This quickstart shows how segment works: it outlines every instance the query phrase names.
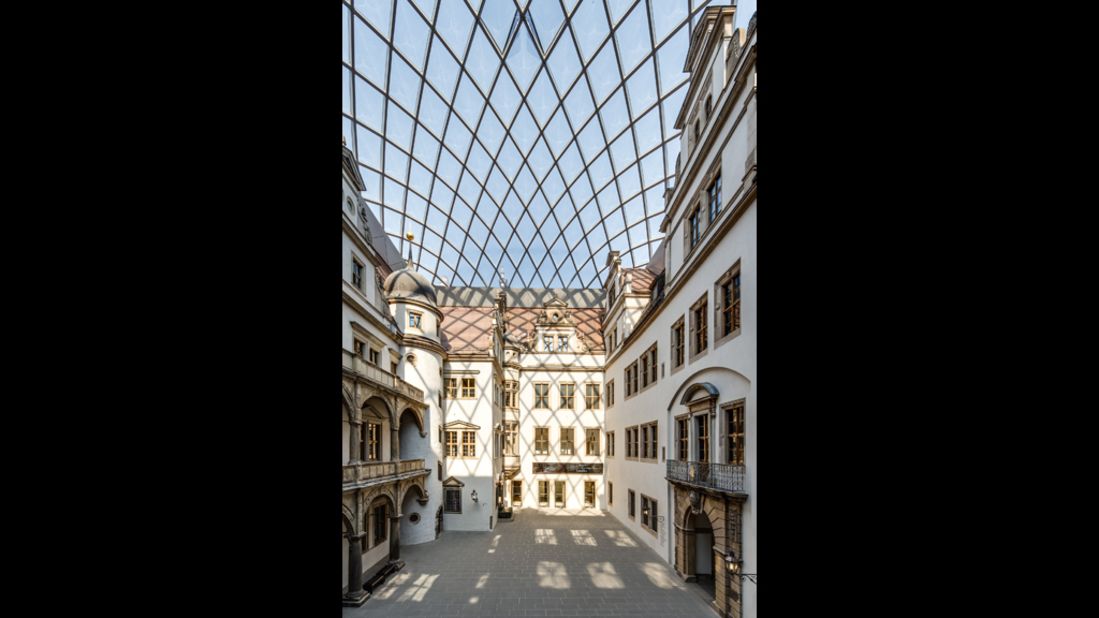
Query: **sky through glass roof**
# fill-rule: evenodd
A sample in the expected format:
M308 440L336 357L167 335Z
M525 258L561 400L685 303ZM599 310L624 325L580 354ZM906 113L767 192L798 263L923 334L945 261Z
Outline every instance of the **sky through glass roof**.
M363 196L396 246L407 256L406 233L414 233L411 250L419 268L438 284L521 287L601 287L608 250L619 250L625 266L644 265L659 244L664 190L673 183L679 132L672 126L686 91L687 74L682 72L690 32L704 8L729 1L686 0L345 0L343 7L343 105L345 138L358 160L367 189ZM747 18L755 9L753 1L739 3Z

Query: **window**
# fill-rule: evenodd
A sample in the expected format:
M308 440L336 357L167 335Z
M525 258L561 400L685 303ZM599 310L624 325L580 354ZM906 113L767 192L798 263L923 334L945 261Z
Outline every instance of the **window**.
M699 141L700 135L700 120L696 118L694 125L694 129L693 133L695 146L697 146Z
M709 220L710 225L714 222L721 207L721 177L719 173L707 189Z
M614 441L615 433L612 431L606 433L606 447L605 451L607 456L614 456Z
M726 455L728 464L744 466L744 438L745 434L744 419L744 402L738 402L726 411L727 433L727 444Z
M595 503L595 481L585 481L584 502L584 507L593 507Z
M518 381L505 381L504 389L505 401L505 407L510 408L518 408L518 399L517 395L518 391Z
M695 417L697 429L696 433L698 442L697 455L697 461L702 462L709 462L709 418L708 414L702 414Z
M692 357L697 355L706 350L708 341L707 338L707 299L705 295L693 305L691 311L691 353Z
M369 363L375 366L377 366L379 362L379 356L380 356L378 351L374 349L369 349Z
M472 399L476 397L476 386L474 378L462 378L462 384L461 397L464 399Z
M360 357L360 358L364 357L365 344L361 341L357 339L354 342L354 355Z
M387 505L383 503L373 509L374 525L374 543L375 545L387 539L388 524L387 517Z
M569 339L569 335L559 335L557 339L558 342L557 347L557 352L566 352L570 351Z
M457 431L446 431L446 457L458 457L458 444Z
M437 461L437 472L438 480L441 481L443 480L443 474L442 463L441 461Z
M562 508L566 506L565 481L561 480L554 481L555 489L555 507Z
M535 441L534 450L537 455L549 455L549 429L546 427L535 427Z
M585 409L598 409L601 396L599 390L600 384L588 383L585 386Z
M573 427L562 427L560 430L560 453L563 455L574 455Z
M641 458L646 459L657 459L658 451L658 442L657 435L658 423L654 422L641 426L641 447L642 449Z
M641 368L641 387L646 387L657 381L657 344L654 343L642 356L640 360Z
M696 207L689 216L689 248L693 249L697 244L700 238L700 210Z
M554 339L552 335L543 335L543 348L544 352L553 352L553 343Z
M689 422L687 418L677 420L678 442L678 459L682 461L687 461L688 459Z
M613 482L608 482L608 504L613 506Z
M564 383L560 385L560 409L574 409L574 403L575 383Z
M632 519L635 518L635 506L636 502L635 497L635 493L632 489L628 491L628 517Z
M673 369L682 366L684 362L684 320L681 316L672 327L671 331L672 353L672 361Z
M372 461L376 461L380 460L380 446L381 424L369 422L368 425L368 439L367 460Z
M615 328L610 330L607 339L608 344L607 348L608 352L613 352L616 346L616 339L617 329Z
M629 397L633 395L637 390L638 386L638 362L636 360L625 368L626 391L626 396Z
M599 455L599 428L585 428L586 440L586 455Z
M607 403L607 407L613 406L614 402L614 380L609 380L607 383L606 395Z
M422 328L422 313L416 312L409 312L409 327Z
M357 259L353 258L352 279L353 285L358 289L362 290L363 282L363 272L364 266Z
M549 506L549 481L538 481L539 489L539 506Z
M514 421L506 421L505 426L504 444L503 455L518 456L518 422Z
M512 488L512 504L515 506L522 506L522 480L511 480Z
M626 458L637 458L639 455L639 427L626 428L627 450Z
M707 120L711 117L712 109L712 95L707 97L705 104L705 117Z
M446 378L446 397L449 399L456 399L458 392L457 382L458 384L457 378Z
M395 375L397 374L398 370L398 363L394 361L395 362L391 362L391 373Z
M476 449L475 438L476 436L474 431L462 431L462 457L475 457L476 453Z
M461 513L461 488L449 487L445 489L445 512L450 513Z
M641 523L643 527L648 529L652 532L656 533L657 513L657 501L642 494L641 501L642 512Z
M549 400L548 396L549 390L549 383L536 383L534 386L534 403L533 407L536 408L549 409Z
M717 290L720 313L718 330L721 339L735 334L740 329L740 268L738 263L723 275L719 281Z

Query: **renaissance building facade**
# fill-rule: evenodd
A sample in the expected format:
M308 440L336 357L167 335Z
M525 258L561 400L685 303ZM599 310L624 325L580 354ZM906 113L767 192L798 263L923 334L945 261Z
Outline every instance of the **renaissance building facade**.
M443 229L396 227L376 214L392 208L374 195L382 186L388 201L392 187L387 162L379 171L364 163L344 142L342 203L343 238L343 598L346 606L366 603L374 587L402 568L400 546L428 543L451 531L493 531L504 519L523 517L523 510L612 516L665 560L683 580L701 588L720 616L756 616L756 28L753 16L744 29L735 27L735 6L711 6L689 11L690 27L678 58L687 77L675 107L651 108L679 135L673 148L658 146L645 159L675 153L670 176L642 190L647 205L658 187L661 212L656 225L662 238L638 260L636 251L616 250L604 235L600 279L562 276L565 260L548 250L556 272L543 278L514 273L521 281L472 286L462 267L445 265L446 245L439 256L424 247L460 233L463 246L491 256L493 240L473 239L477 233L495 238L515 191L500 185L508 194L491 230L478 229L480 214L454 232L453 212ZM537 228L513 261L523 265L538 246L547 269L546 247L573 246L573 225L560 225L553 234ZM533 3L513 22L509 42L536 35ZM598 213L604 195L622 180L590 181L588 194ZM440 190L456 210L464 203L468 177ZM524 203L510 224L513 241L532 230L522 228L534 202ZM622 15L607 14L622 26L651 5L643 0ZM407 211L417 199L412 174L418 164L403 168L410 183L404 196ZM481 209L493 189L488 183L467 201ZM567 12L567 25L593 4L587 0ZM580 282L581 286L533 287L531 281ZM433 210L442 177L426 192ZM671 34L659 51L664 72ZM569 181L568 195L574 196L583 175ZM544 176L543 194L557 172ZM384 176L384 183L369 180L370 173Z

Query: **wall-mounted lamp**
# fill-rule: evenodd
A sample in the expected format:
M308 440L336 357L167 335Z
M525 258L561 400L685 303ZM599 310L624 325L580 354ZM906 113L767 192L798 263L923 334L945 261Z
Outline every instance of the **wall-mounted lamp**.
M471 498L475 503L478 502L478 496L476 490L471 491Z
M739 573L741 564L731 553L727 553L724 558L726 564L729 571L735 575Z

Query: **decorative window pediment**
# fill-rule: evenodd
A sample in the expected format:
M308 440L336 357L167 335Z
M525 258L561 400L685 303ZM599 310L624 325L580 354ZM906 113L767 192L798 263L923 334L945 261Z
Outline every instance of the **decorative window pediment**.
M481 427L465 421L452 421L445 424L444 429L449 431L462 430L479 430Z
M445 487L464 487L464 483L452 476L445 480L442 484Z

